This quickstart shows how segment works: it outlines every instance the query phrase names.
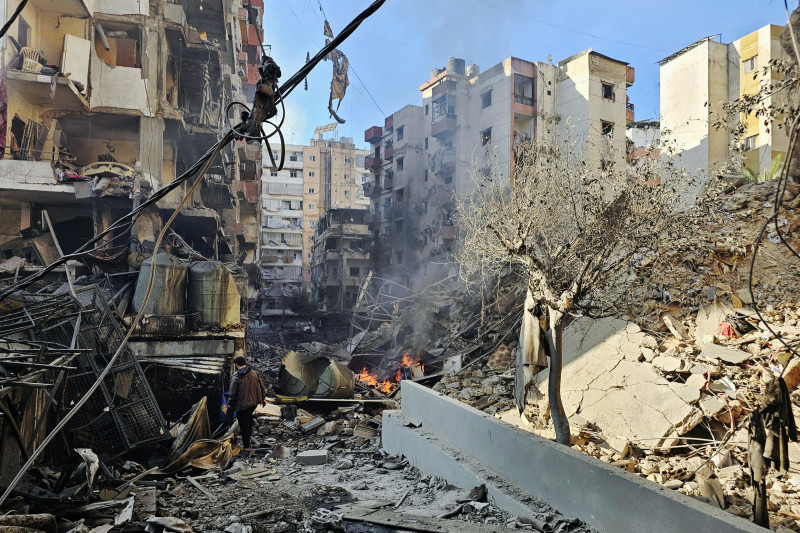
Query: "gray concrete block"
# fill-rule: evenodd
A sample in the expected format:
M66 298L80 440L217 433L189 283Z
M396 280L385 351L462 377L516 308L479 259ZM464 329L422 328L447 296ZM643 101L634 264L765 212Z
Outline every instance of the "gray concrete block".
M420 428L412 428L397 422L398 412L384 411L383 446L389 453L405 455L409 462L424 472L432 472L463 488L474 486L475 471L467 472L461 465L479 463L486 473L478 477L493 476L521 489L522 493L513 500L522 501L527 494L546 502L566 516L580 518L596 529L609 533L635 533L648 532L685 533L689 531L721 531L757 533L764 530L743 519L679 493L673 491L573 450L514 427L464 404L409 381L402 381L402 417L418 420L423 424ZM446 446L451 448L449 461L430 459L431 447ZM430 433L426 440L431 446L421 446L420 429Z
M303 464L313 465L326 464L328 461L328 450L309 450L307 451L299 452L296 456L296 461Z

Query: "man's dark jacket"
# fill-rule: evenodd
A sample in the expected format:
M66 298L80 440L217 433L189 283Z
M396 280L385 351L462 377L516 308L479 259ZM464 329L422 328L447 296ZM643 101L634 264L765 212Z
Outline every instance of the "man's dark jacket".
M229 405L236 411L247 409L259 405L266 397L266 390L262 380L257 372L248 366L236 371L231 381Z

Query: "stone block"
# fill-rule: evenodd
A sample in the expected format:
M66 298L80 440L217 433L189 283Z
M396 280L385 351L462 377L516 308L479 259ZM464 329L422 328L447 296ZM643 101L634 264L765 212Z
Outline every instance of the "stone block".
M328 461L328 450L310 450L297 453L295 460L299 463L310 465L317 465L326 464Z

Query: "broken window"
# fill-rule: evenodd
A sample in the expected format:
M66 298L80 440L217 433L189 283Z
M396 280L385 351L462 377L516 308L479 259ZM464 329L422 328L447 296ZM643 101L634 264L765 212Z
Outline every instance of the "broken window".
M743 73L747 74L748 73L756 70L757 66L757 55L756 55L743 61L742 66Z
M532 77L524 76L520 74L514 74L514 102L533 106L533 101L534 81Z
M403 139L404 132L404 128L403 126L399 126L396 130L397 136L397 140L400 141Z
M427 149L429 148L429 138L427 137L425 137L424 142L424 148Z
M602 98L607 99L614 101L615 97L614 87L612 84L602 83Z
M395 203L400 203L403 201L404 193L404 189L400 188L402 189L397 190L395 194Z
M350 276L352 277L356 277L360 275L360 272L359 267L350 267Z
M492 102L492 91L490 90L481 95L481 105L482 109L484 109L490 106Z
M480 133L481 143L484 147L485 146L491 142L491 127L484 130Z
M746 151L755 150L758 144L758 134L750 136L745 138L743 143L742 150L746 152Z
M428 180L428 169L425 169L424 172L424 181L427 182Z
M102 27L96 27L95 38L95 49L98 56L105 64L124 67L141 68L141 55L142 31L140 27L135 25L107 22L103 22Z
M401 252L395 252L395 264L402 264L403 260L403 253Z
M402 157L397 159L397 170L399 171L403 170L404 162L404 157L403 159Z
M445 178L444 183L447 184L451 184L453 180L452 176L448 176L450 177Z
M601 121L601 128L602 134L604 137L611 138L613 137L613 133L614 125L612 122Z

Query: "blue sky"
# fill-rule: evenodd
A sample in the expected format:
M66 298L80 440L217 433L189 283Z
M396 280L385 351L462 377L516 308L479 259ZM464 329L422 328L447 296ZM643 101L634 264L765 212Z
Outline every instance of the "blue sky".
M338 114L348 122L338 127L338 136L354 136L357 146L363 145L363 131L373 125L382 125L385 116L409 104L421 105L420 85L429 79L430 69L443 66L451 55L479 65L483 71L510 55L532 61L546 61L549 54L555 62L588 48L631 64L636 70L636 81L628 93L635 106L637 120L657 118L659 102L659 70L657 61L703 37L720 34L722 42L730 42L767 24L785 24L785 7L779 0L669 1L663 2L624 0L592 1L522 0L387 0L383 7L367 21L339 48L350 58L350 86ZM284 81L304 63L307 51L313 56L324 44L322 29L326 14L335 34L371 2L367 0L265 0L264 37L281 69ZM284 131L288 143L306 144L316 126L333 122L326 111L332 67L330 62L322 62L308 77L309 90L296 89L287 100L287 116Z

